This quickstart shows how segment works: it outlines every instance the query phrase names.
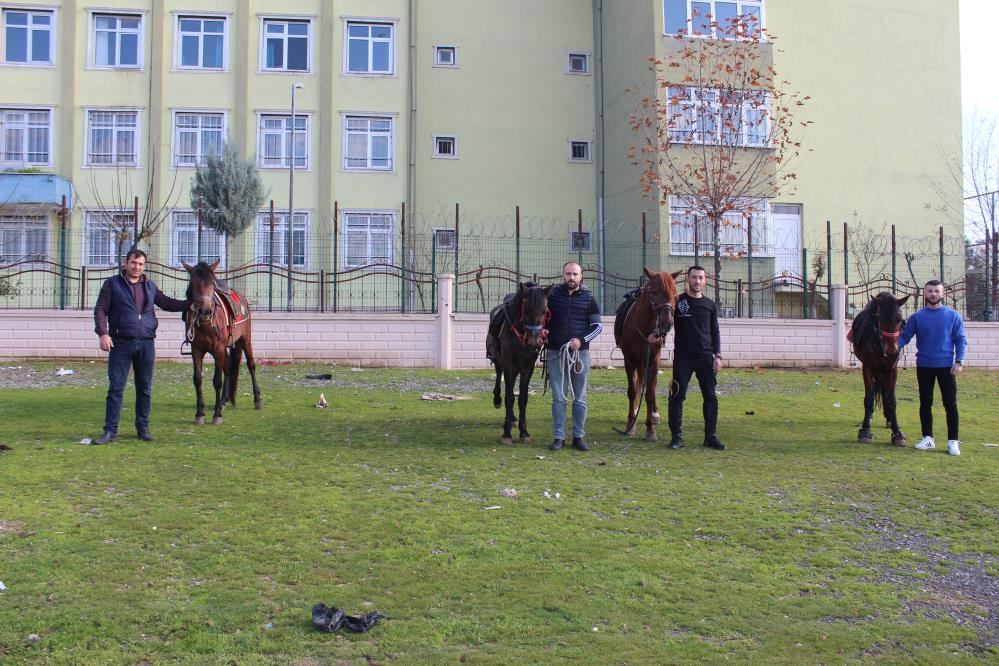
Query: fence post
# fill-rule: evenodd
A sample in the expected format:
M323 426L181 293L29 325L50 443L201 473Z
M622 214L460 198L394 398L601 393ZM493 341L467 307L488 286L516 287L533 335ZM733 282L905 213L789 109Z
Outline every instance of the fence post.
M694 216L693 244L693 248L694 264L699 264L699 221L697 216Z
M892 273L891 278L891 290L894 295L897 291L897 261L896 238L896 228L893 223L891 226L891 269Z
M452 303L451 299L452 283L456 281L454 274L442 274L437 277L438 286L437 293L437 340L436 369L450 370L453 366L452 348L453 334Z
M833 286L832 269L832 256L831 233L831 221L827 219L826 229L827 251L826 261L827 285L827 302L829 309L829 318L833 319L832 310L832 290Z
M515 210L515 267L517 278L517 282L521 283L521 249L520 245L521 237L521 230L520 207L518 204Z
M138 244L139 224L139 198L136 194L134 198L134 207L133 230L133 239L132 246L137 248ZM120 262L123 258L119 258Z
M643 268L647 267L647 225L646 212L643 210L642 215L641 240L642 244L641 248L642 260L642 266Z
M844 276L843 284L849 286L849 270L848 247L848 225L845 221L843 224L843 254Z
M86 308L87 274L87 268L85 264L81 265L80 280L80 310L85 310Z
M943 283L945 283L944 274L944 231L942 226L940 226L938 231L939 237L938 245L939 249L939 253L940 275L939 280Z
M803 319L808 319L809 317L808 273L807 254L807 248L802 248L802 293Z
M319 300L320 312L323 313L325 312L325 291L326 275L325 270L321 268L319 272Z
M333 312L338 312L338 268L339 264L338 243L338 201L334 201L333 218Z
M66 272L67 268L66 263L66 217L67 211L66 206L67 200L66 195L62 195L61 207L59 212L60 220L60 310L65 310L66 292Z
M273 282L274 262L273 262L275 226L274 202L271 198L269 213L269 238L268 261L268 312L273 312Z
M577 256L577 262L582 269L583 248L582 213L582 208L577 209L577 249L578 247Z
M736 314L737 318L742 318L743 312L743 282L742 278L737 278L737 303Z
M406 290L405 263L406 251L405 252L406 244L405 224L406 220L406 207L405 202L401 202L401 209L400 223L401 241L400 279L400 309L402 313L406 312L405 294Z
M454 256L454 274L455 278L453 281L454 294L453 305L457 312L458 295L458 281L457 277L459 274L459 232L460 210L459 203L456 202L455 207L455 233Z
M437 238L437 233L432 233L431 239L432 241L431 264L431 303L435 313L436 312L437 304L437 281L436 266L437 244L436 240Z
M748 317L753 318L753 299L752 297L753 281L753 221L752 214L749 214L747 222L747 263L748 305Z
M846 342L846 317L845 319L847 286L840 284L832 287L830 302L831 318L834 324L832 336L833 366L839 368L846 367L847 363Z

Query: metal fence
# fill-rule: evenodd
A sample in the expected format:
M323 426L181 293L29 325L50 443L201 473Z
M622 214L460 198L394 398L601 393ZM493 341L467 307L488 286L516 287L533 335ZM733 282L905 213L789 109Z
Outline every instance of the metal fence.
M220 250L224 263L218 274L247 296L256 311L372 312L435 312L438 274L456 273L453 305L456 312L487 312L520 282L529 280L544 284L559 282L563 262L574 259L584 267L584 282L596 293L605 313L612 311L625 292L641 284L643 265L654 271L684 271L694 262L705 266L708 276L707 295L714 297L717 284L719 312L726 317L828 318L832 284L849 284L847 314L863 307L879 291L918 295L925 280L940 279L948 286L948 302L971 320L995 320L996 280L989 267L990 246L943 236L913 239L847 228L804 239L805 248L788 251L768 245L725 246L720 272L715 271L713 247L696 237L686 247L669 243L644 231L639 242L601 235L596 225L581 218L561 238L521 236L518 223L513 234L462 231L458 225L431 227L429 231L398 233L372 245L378 251L362 265L349 265L351 239L333 222L328 230L314 224L309 229L312 239L302 239L300 256L293 250L293 267L267 260L275 255L273 246L261 256L259 239L233 239ZM36 308L91 309L104 279L116 273L115 266L89 266L54 258L51 249L44 255L22 256L0 266L0 308ZM188 281L174 245L169 251L150 251L147 271L165 293L180 297ZM85 240L79 231L66 230L52 244L60 257L74 255L65 248L84 248ZM215 259L199 246L186 260Z

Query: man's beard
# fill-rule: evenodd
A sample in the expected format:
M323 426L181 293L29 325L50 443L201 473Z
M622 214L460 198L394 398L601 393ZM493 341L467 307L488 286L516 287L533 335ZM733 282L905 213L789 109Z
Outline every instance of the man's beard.
M928 304L935 305L942 302L943 298L941 297L926 297L925 299Z
M570 289L574 289L578 286L578 282L577 282L573 280L566 280L564 283L566 287Z

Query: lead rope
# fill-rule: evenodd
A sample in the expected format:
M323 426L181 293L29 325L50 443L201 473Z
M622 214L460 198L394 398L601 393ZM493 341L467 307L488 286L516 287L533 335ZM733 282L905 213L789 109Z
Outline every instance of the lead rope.
M559 349L559 372L563 383L562 390L562 397L567 402L574 401L575 397L571 379L571 374L582 374L583 370L583 366L580 357L579 350L571 351L568 342Z

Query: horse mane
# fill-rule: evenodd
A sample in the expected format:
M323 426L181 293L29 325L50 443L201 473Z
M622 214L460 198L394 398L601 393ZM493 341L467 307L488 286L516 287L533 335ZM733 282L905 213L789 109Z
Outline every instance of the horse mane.
M518 294L524 301L525 311L529 311L534 312L542 310L546 302L546 295L544 289L532 282L528 282L523 285L527 288L527 294Z

